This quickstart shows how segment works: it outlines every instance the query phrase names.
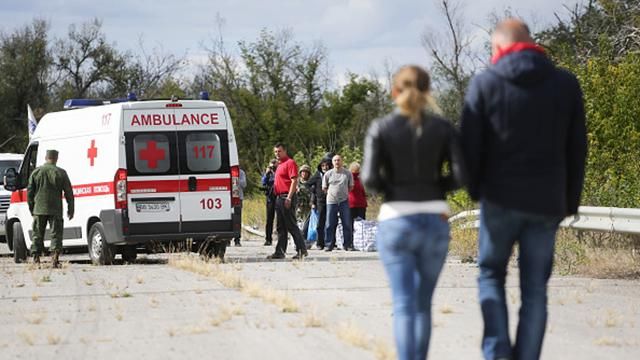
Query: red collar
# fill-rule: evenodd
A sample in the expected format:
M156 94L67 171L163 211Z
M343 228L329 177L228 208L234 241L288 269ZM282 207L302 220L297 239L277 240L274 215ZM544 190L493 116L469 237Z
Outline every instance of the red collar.
M491 59L491 63L495 64L503 57L512 53L520 52L526 50L532 50L540 53L545 55L545 50L540 46L534 43L522 42L516 42L505 48L499 48L497 52Z
M281 159L279 159L279 163L283 163L289 159L289 158L290 157L286 156Z

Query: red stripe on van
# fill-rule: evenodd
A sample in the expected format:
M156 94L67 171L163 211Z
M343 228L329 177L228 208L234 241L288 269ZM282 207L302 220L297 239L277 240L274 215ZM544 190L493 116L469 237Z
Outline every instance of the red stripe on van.
M114 186L113 182L104 182L102 183L98 183L72 186L74 195L74 197L85 197L92 196L109 195L114 193Z
M100 183L85 184L72 186L72 190L75 198L95 196L110 195L114 193L113 182L104 182ZM27 202L28 198L26 188L21 190L12 192L11 197L11 203L16 203Z
M27 200L27 194L26 189L21 190L15 191L11 193L10 203L17 203L26 202Z
M188 180L154 180L152 181L129 181L127 185L128 189L128 193L176 193L181 191L188 192ZM114 186L113 182L96 183L77 185L72 186L75 198L84 197L110 195L114 194ZM230 191L231 188L230 179L198 179L196 183L196 192L215 191ZM27 190L24 189L12 192L10 203L16 203L27 202Z
M167 193L188 192L188 180L145 180L143 181L128 181L127 185L128 193L132 194L147 193ZM212 191L230 191L231 186L230 179L223 179L198 179L196 183L196 187L195 191L199 192Z

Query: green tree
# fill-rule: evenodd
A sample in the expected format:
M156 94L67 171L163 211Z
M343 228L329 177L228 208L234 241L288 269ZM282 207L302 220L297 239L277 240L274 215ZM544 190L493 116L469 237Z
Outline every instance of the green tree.
M0 152L22 152L26 146L28 137L27 124L27 103L31 106L36 113L42 113L48 102L48 79L51 60L50 54L47 48L48 44L47 32L48 24L43 20L35 19L31 24L21 27L9 34L0 33L0 126L3 130L0 134L0 144L5 143Z
M75 25L70 26L67 39L57 39L54 50L54 65L59 77L55 90L57 99L61 104L63 99L71 97L81 98L86 97L105 97L122 96L121 88L113 85L126 78L128 71L126 64L130 59L130 55L118 51L115 46L108 43L105 35L102 31L102 22L98 18L82 24L79 28Z

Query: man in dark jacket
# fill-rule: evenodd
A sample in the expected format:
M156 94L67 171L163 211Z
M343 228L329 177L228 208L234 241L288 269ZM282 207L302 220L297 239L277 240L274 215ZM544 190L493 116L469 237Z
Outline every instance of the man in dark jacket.
M316 209L318 213L317 238L316 247L321 250L324 249L326 214L326 192L323 191L322 186L322 179L325 173L332 168L332 161L333 153L326 153L318 166L315 174L309 179L308 183L312 194L311 198L312 208Z
M492 35L493 66L472 80L466 96L461 125L463 145L469 176L469 192L472 198L481 202L481 211L479 241L479 295L484 321L483 353L486 359L539 359L546 324L547 282L551 274L555 236L560 221L566 216L577 212L583 184L586 153L586 136L584 106L580 86L575 76L554 66L543 50L533 42L527 26L519 20L509 19L499 23ZM508 261L515 241L519 243L520 284L522 301L516 339L513 348L510 342L504 286Z
M262 177L262 187L265 192L266 198L266 226L265 230L266 238L264 246L272 246L272 239L273 227L275 216L275 209L276 197L273 189L275 177L275 173L278 161L274 159L270 163Z

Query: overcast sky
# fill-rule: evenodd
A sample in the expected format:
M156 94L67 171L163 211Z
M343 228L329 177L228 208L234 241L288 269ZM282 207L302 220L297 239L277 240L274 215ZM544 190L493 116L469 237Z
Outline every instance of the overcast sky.
M323 43L329 55L329 72L334 83L341 83L347 71L363 74L375 71L382 75L385 61L395 66L410 63L428 65L430 60L421 43L421 36L426 32L444 31L445 20L438 8L439 0L326 0L322 1L284 0L277 1L259 0L229 0L207 1L185 0L110 0L92 1L70 0L24 0L12 1L2 0L0 6L0 30L6 33L37 18L45 19L50 23L52 36L57 37L65 36L70 24L80 24L96 17L103 21L103 29L109 42L116 43L118 49L136 51L139 37L143 37L146 49L161 46L165 51L180 55L186 54L192 65L203 61L206 55L201 45L217 34L216 13L225 20L223 35L226 43L237 49L235 45L240 40L253 41L257 38L261 29L279 30L288 29L292 31L295 40L308 45L318 41ZM474 34L476 46L481 47L487 38L483 28L487 27L489 14L493 11L500 13L509 8L531 23L534 29L541 29L555 22L554 12L566 17L565 5L573 6L578 0L458 0L466 20L467 31Z

